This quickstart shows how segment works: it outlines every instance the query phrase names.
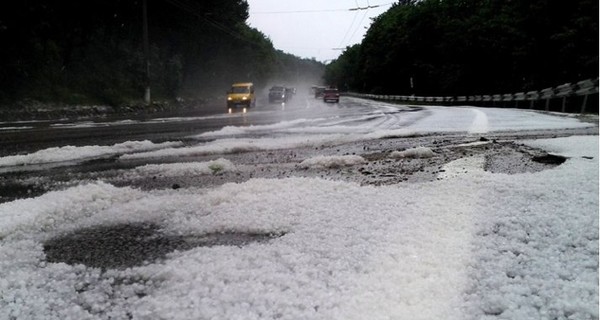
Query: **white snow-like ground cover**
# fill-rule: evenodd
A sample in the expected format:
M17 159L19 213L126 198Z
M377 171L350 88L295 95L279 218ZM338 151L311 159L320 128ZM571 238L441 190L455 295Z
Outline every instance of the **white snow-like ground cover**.
M434 152L429 148L425 147L417 147L401 151L393 151L390 155L391 158L430 158L434 156Z
M36 197L0 204L0 319L392 319L598 319L598 135L529 141L525 143L569 158L563 165L541 172L509 175L484 172L484 158L463 158L447 164L436 182L374 187L312 178L252 179L243 183L231 183L211 189L189 189L146 191L99 182L84 184ZM176 145L128 142L111 146L66 147L41 150L33 154L0 158L7 165L21 165L125 154L121 159L206 154L312 146L435 132L463 132L478 134L500 130L580 128L588 125L574 119L521 110L431 107L404 115L382 113L351 119L311 119L264 126L229 128L203 135L217 140L190 147ZM43 241L85 227L149 221L161 226L165 233L176 235L234 232L284 234L266 243L253 243L242 247L230 246L201 247L171 254L165 260L123 270L106 270L44 261ZM236 166L221 158L214 163L183 163L141 166L133 170L134 174L199 175L214 171L215 166L234 171ZM350 159L342 157L313 158L309 166L318 166L328 162L341 164ZM236 138L250 133L280 134L276 137Z
M126 160L137 159L171 157L194 156L199 156L217 154L226 154L255 151L286 149L325 145L332 146L351 142L385 138L388 137L407 137L414 136L413 132L402 129L396 129L392 130L379 130L366 134L344 134L340 133L328 134L312 134L306 135L306 132L284 137L242 138L223 138L189 147L181 148L168 148L152 151L121 155L120 159ZM226 132L230 133L235 130L227 129Z
M570 157L565 164L546 171L511 175L483 172L483 161L463 159L446 165L446 178L434 182L377 187L307 178L259 179L207 189L185 189L148 192L96 182L0 205L0 319L95 319L99 318L170 319L580 319L598 319L598 136L585 136L525 142ZM122 270L110 270L102 274L99 269L44 262L43 241L62 233L84 227L127 222L151 222L161 225L168 234L198 234L229 231L285 233L282 237L241 247L217 246L172 253L166 261ZM129 284L117 279L139 279Z
M20 166L32 164L49 163L71 161L78 161L130 153L131 152L140 152L177 146L181 145L181 142L176 142L154 143L145 139L144 141L129 141L108 146L100 146L96 145L88 146L70 146L56 147L40 150L36 152L28 154L0 157L0 167Z
M195 137L200 139L215 138L216 140L186 147L179 141L160 143L155 144L149 141L128 141L110 146L67 146L45 149L28 154L12 155L0 157L0 170L8 171L17 166L71 161L76 162L102 157L120 155L122 160L234 153L240 152L303 147L317 145L337 145L355 141L360 141L390 137L406 137L437 132L464 132L472 134L480 134L497 131L579 128L593 126L571 117L566 117L525 110L489 108L461 107L424 107L422 111L398 112L400 107L383 102L360 100L360 104L369 104L369 111L353 112L351 107L340 115L278 122L273 124L237 127L226 127L220 130L203 133ZM155 119L148 122L181 121L192 120L197 118L172 118L168 119ZM122 121L98 123L103 126L128 124ZM227 115L216 115L197 119L222 118ZM248 138L249 134L267 136ZM88 125L79 122L76 127Z
M156 164L152 164L141 166L135 168L135 173L145 175L158 175L175 177L176 176L196 175L211 174L215 174L225 172L236 171L237 167L230 161L224 158L220 158L212 161L202 162L180 163Z
M4 130L8 131L17 130L22 130L31 129L34 127L28 126L12 126L8 127L0 127L0 131Z
M345 155L343 156L318 156L303 160L300 164L301 167L308 168L312 167L331 168L336 168L366 163L366 161L363 157L356 155Z
M429 115L407 126L406 129L418 133L441 132L466 132L474 134L479 134L498 131L531 130L573 128L579 128L591 126L590 124L581 122L574 118L557 116L536 111L517 109L495 108L453 107L447 107L429 106L425 110Z

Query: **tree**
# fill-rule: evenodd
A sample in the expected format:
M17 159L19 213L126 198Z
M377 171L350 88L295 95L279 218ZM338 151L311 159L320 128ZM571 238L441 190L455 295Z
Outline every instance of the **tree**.
M49 102L76 103L103 103L116 106L133 103L143 98L145 70L142 46L142 1L102 0L79 1L73 0L50 1L46 0L31 0L22 2L0 4L0 40L3 44L0 54L0 103L13 106L15 100L32 99ZM276 66L281 57L265 35L247 25L248 5L244 0L157 0L148 2L151 76L153 99L173 99L177 97L196 99L220 95L234 80L265 82L279 72L287 72L292 66L304 74L304 68L295 66L306 62L294 56L285 56L283 66Z
M431 95L461 95L495 93L538 89L597 76L598 64L598 1L578 0L570 2L560 2L545 0L515 0L511 1L493 0L433 0L411 1L400 1L374 20L361 44L343 54L334 62L327 66L326 75L330 80L349 85L349 89L375 93ZM410 88L410 78L414 79L415 89Z

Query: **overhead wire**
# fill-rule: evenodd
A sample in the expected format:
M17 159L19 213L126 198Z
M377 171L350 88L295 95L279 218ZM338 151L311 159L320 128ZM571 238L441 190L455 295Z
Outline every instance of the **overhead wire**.
M367 7L362 7L358 6L353 8L333 9L308 10L300 10L278 11L253 11L249 14L281 14L314 13L339 12L358 11L372 9L380 7L394 4L396 2L389 2L389 3L370 5L365 6Z
M348 9L325 9L323 10L302 10L282 11L253 11L249 13L254 14L286 14L305 13L312 13L333 12L342 12L351 11Z
M348 39L348 41L351 41L354 36L360 27L361 27L362 23L364 20L369 11L370 7L371 7L368 0L367 1L367 8L360 21L352 34Z
M343 43L350 42L356 33L360 28L362 23L366 17L370 9L373 9L394 4L396 2L391 2L380 4L373 4L372 6L368 0L366 6L362 7L359 5L357 0L355 0L356 7L344 9L334 9L312 10L300 10L278 11L253 11L249 13L254 14L301 14L310 13L333 12L348 12L355 11L352 21L350 25L346 30L344 35L339 43L338 47L331 49L336 50L343 50L345 47ZM353 28L359 11L365 11L358 24L354 29L349 38L348 35Z
M357 14L358 16L358 12L357 10L354 14L352 21L350 25L347 29L338 46L338 48L342 48L342 44L344 44L349 33L352 28L353 27L356 20ZM355 0L355 3L357 7L359 7L358 2L358 0Z
M232 29L206 16L206 14L201 12L199 8L195 6L195 4L185 0L166 0L166 1L179 8L187 12L196 16L212 26L217 29L241 41L243 41L249 44L256 46L257 44L253 42L246 39L243 35Z
M346 31L345 35L340 42L339 48L332 48L336 50L343 49L342 45L346 40L348 34L354 25L359 11L365 11L361 19L349 38L348 41L352 39L360 27L370 9L376 8L393 4L393 2L382 4L370 5L369 1L367 0L367 6L363 7L360 7L357 0L355 0L356 7L352 8L344 9L307 10L281 11L259 12L251 12L251 14L278 14L301 13L335 12L343 12L356 11L350 26ZM191 3L187 0L165 0L168 2L182 10L196 16L213 27L232 37L249 44L253 46L258 46L257 44L245 38L243 35L227 26L224 25L215 20L208 17L205 13L201 12L195 3Z

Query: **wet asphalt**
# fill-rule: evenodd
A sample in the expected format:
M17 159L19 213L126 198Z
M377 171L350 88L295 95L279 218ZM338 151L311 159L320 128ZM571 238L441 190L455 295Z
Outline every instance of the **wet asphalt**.
M198 156L128 161L115 158L99 159L64 167L33 168L17 172L5 172L0 177L0 203L37 196L53 190L60 190L84 182L101 180L117 186L127 186L146 190L214 187L229 182L242 182L254 178L313 177L354 182L364 185L386 185L432 181L437 180L446 163L463 157L482 156L485 160L485 171L512 174L545 170L561 164L565 159L519 143L521 139L548 138L578 134L598 134L598 126L592 128L565 130L545 130L516 132L499 132L483 135L468 135L464 133L440 134L412 137L404 137L347 143L338 145L227 154L226 158L238 166L238 171L191 177L185 176L178 177L157 175L145 176L126 174L131 169L141 164L167 162L198 162L214 160L224 155ZM103 226L79 230L49 240L43 245L47 261L81 264L100 269L125 268L164 259L169 252L187 250L195 247L220 245L241 246L254 242L263 242L282 235L260 234L200 234L175 236L162 233L160 224ZM130 140L151 140L155 142L185 140L188 136L232 125L264 124L306 117L324 116L302 110L306 100L300 100L294 104L265 106L262 113L216 117L199 114L196 120L184 121L125 124L114 127L54 129L46 125L24 132L0 132L0 148L4 155L27 152L41 148L66 145L112 144ZM365 164L336 168L306 168L299 165L301 161L318 155L359 155L366 159ZM389 157L392 151L403 150L418 146L429 147L434 153L433 158L397 159ZM347 105L324 106L326 115L336 114Z

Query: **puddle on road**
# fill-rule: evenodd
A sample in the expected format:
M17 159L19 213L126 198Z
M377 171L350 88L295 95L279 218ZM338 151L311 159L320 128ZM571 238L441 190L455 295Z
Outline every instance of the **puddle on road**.
M549 154L545 154L545 155L536 156L532 157L532 161L534 161L540 163L552 165L559 165L563 163L567 160L567 158L562 156Z
M138 266L165 258L167 254L176 250L181 251L189 250L196 247L231 246L241 247L249 244L267 242L284 234L231 232L221 233L214 233L199 235L166 235L161 232L159 226L154 224L121 224L110 226L102 226L78 230L72 233L49 240L44 245L44 251L46 255L46 261L55 263L62 262L73 265L78 264L106 269Z

